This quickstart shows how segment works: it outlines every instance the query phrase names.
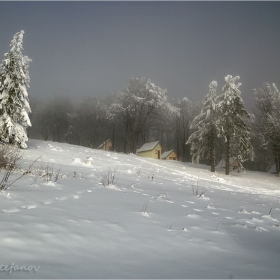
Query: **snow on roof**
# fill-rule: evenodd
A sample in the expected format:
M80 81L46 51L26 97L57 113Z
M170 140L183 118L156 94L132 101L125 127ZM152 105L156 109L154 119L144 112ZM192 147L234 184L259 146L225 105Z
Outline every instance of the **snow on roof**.
M158 141L153 142L145 143L141 148L137 150L137 153L142 152L153 150L157 145L157 144L161 143Z
M103 146L108 142L112 140L109 139L107 140L100 145L97 149L101 148Z
M164 152L161 157L163 159L167 157L168 157L168 155L172 153L174 151L172 148L172 150Z

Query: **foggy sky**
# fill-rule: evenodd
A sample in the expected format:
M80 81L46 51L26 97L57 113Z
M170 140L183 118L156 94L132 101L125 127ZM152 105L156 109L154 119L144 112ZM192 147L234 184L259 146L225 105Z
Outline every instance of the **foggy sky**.
M218 93L221 93L225 75L240 76L242 97L248 109L253 105L253 89L261 87L263 82L276 83L280 90L280 2L0 2L0 61L4 60L4 55L9 49L10 43L15 33L24 30L23 46L25 55L32 59L29 70L31 80L29 94L39 97L51 97L57 94L66 94L76 99L83 96L100 95L121 90L126 85L129 77L146 77L159 86L168 90L169 99L187 97L194 102L200 101L208 92L209 83L213 80L218 81Z

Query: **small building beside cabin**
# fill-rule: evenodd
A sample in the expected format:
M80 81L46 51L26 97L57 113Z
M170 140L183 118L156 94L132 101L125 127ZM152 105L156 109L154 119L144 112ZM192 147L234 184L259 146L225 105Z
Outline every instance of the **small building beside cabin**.
M100 145L97 149L107 151L111 151L112 149L112 141L109 139L107 140Z
M229 161L230 169L231 170L236 170L241 171L239 170L244 170L244 168L242 164L238 158L236 157L232 157L232 159L231 157ZM226 162L223 158L216 167L219 168L226 168Z
M157 159L161 159L162 147L159 141L156 141L154 142L145 143L141 148L136 151L136 153L138 156L152 158Z
M174 150L173 148L172 150L164 152L161 157L161 159L166 160L173 160L178 161L178 157L175 151Z

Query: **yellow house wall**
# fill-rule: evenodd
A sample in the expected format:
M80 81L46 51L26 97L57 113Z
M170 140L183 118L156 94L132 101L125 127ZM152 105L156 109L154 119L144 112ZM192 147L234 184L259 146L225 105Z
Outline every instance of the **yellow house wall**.
M105 144L106 145L105 150L109 151L112 147L112 142L110 141Z
M112 146L112 142L110 141L108 142L99 148L100 150L104 150L109 151Z
M175 157L177 161L178 159L176 154L173 150L166 158L166 160L173 160L173 157ZM172 159L169 158L172 157Z
M153 157L154 151L154 150L150 151L147 151L139 153L139 156L144 157L154 158L156 157Z
M112 147L112 142L110 141L106 143L106 146L111 147Z
M160 144L159 144L152 150L139 153L139 156L144 157L152 158L157 159L158 159L158 151L160 151L160 156L161 158L161 154L162 148Z

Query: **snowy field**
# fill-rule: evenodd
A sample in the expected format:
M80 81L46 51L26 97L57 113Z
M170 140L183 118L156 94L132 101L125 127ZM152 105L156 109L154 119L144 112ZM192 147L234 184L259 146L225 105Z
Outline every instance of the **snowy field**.
M96 150L67 144L30 140L24 154L23 170L27 168L34 160L41 156L40 162L32 173L17 181L6 191L0 192L0 205L1 224L0 239L1 257L0 278L170 278L280 278L280 179L274 175L256 172L234 173L226 177L222 170L212 174L206 166L141 158L136 156ZM115 182L105 188L101 182L102 175L108 175L108 170L115 171ZM47 178L43 171L58 173L58 178ZM14 173L14 179L21 173Z

